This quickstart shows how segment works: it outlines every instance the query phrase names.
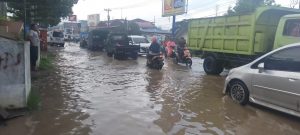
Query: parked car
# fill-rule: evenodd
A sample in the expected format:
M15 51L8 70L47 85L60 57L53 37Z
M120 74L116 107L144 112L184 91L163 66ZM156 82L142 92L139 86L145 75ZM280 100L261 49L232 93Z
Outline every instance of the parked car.
M47 43L50 45L58 45L62 47L64 47L65 42L64 40L64 36L63 32L59 31L49 31L47 34Z
M138 57L138 53L140 49L140 46L138 45L134 45L129 43L129 39L127 34L123 33L110 33L107 38L106 42L106 46L105 49L107 53L108 56L110 57L114 56L114 58L119 59L125 59L129 57L133 59L137 59Z
M142 36L135 35L131 35L127 37L129 37L129 42L134 45L139 45L140 47L139 55L140 54L147 54L149 50L149 48L151 44L146 37Z
M258 104L283 112L296 116L300 117L300 43L296 43L279 48L261 57L246 65L230 70L225 82L223 93L228 93L233 100L242 105L246 105L249 101Z

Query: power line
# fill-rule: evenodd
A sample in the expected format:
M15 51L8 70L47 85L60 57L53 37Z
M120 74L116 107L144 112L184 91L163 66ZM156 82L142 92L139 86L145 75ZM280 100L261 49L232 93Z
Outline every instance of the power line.
M154 0L144 0L144 1L134 4L121 7L117 7L113 8L110 9L118 10L129 9L142 7L147 6L148 3L157 2Z
M199 7L190 9L188 10L192 10L198 9L204 10L209 9L215 6L216 5L218 5L220 7L224 5L230 4L228 5L234 4L236 3L232 3L236 1L230 1L228 2L227 2L219 4L213 3L212 5L208 5L201 7L197 8ZM204 8L205 7L207 8ZM198 10L198 11L199 11L200 10Z

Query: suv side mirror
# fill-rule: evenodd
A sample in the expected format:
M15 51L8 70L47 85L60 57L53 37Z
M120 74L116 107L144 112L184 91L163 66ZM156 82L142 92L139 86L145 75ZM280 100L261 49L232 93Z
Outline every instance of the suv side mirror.
M265 64L264 63L260 63L258 66L259 73L262 73L265 69Z

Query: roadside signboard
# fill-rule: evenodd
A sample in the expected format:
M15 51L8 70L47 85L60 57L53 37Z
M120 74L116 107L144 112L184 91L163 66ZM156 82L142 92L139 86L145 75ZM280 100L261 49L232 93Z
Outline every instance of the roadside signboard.
M69 17L69 21L77 21L77 16L75 15L70 15Z
M93 15L88 15L88 26L94 27L97 26L97 25L100 21L100 15L98 14L91 14Z
M163 6L162 13L163 11L162 16L164 17L176 15L180 15L186 13L186 2L187 4L186 0L163 0Z

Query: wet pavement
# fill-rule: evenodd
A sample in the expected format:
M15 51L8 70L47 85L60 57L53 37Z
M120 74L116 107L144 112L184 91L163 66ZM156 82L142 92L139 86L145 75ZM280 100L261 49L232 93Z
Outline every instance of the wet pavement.
M25 116L8 121L6 127L0 127L0 135L165 135L189 135L202 134L206 135L215 134L220 135L224 134L263 135L267 134L278 135L284 134L291 135L300 135L300 119L255 105L248 105L244 107L233 103L228 96L224 96L222 92L225 76L210 76L206 75L202 68L202 61L194 57L192 69L187 68L183 65L174 65L171 60L167 60L162 71L148 69L145 65L146 61L145 57L140 57L137 61L133 60L120 61L107 57L105 53L99 52L91 52L81 48L76 44L69 44L64 48L56 49L55 54L58 55L56 60L57 68L54 72L47 75L43 78L37 80L33 83L40 91L42 100L40 109Z

